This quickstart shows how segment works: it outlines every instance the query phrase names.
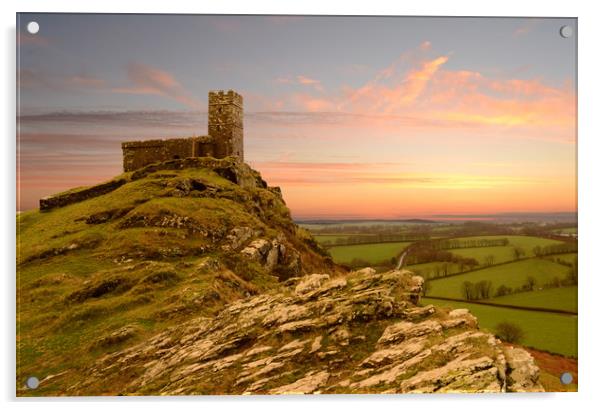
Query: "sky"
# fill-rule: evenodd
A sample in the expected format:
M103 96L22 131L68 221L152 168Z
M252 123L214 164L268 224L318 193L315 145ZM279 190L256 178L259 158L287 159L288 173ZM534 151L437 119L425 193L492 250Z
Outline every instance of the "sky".
M576 19L377 17L35 14L19 14L17 24L18 78L18 210L34 209L42 197L72 188L104 181L122 172L120 142L207 134L207 91L232 88L244 96L244 158L270 185L279 186L295 218L398 218L448 214L484 214L504 212L576 212L576 36L563 39L558 30L566 24L576 29ZM40 30L35 36L25 31L29 21L39 22Z

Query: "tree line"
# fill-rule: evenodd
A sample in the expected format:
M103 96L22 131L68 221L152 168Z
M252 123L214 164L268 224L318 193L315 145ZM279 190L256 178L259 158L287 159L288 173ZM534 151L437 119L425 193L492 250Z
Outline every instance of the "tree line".
M443 250L454 249L469 248L482 247L505 246L509 245L509 240L506 238L487 239L483 238L475 238L473 239L449 239L434 241L433 246L434 248Z
M569 253L578 252L578 246L577 242L565 242L565 243L549 245L545 246L534 246L533 251L534 255L538 257L556 254Z

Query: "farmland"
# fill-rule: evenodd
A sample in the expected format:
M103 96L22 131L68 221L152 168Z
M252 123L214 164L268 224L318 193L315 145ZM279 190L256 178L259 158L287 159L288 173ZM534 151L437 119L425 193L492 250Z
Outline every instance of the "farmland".
M481 326L495 332L498 322L507 321L519 326L524 333L522 344L544 351L576 357L577 305L577 239L569 235L577 231L576 226L526 223L494 224L477 222L461 223L386 224L381 222L371 226L366 222L357 225L347 222L339 224L323 226L317 224L310 228L318 242L323 245L335 261L352 269L371 266L380 271L394 268L399 254L406 253L404 267L425 278L425 296L422 303L452 308L467 307L478 319Z
M577 316L530 311L481 305L461 302L445 301L423 298L422 303L453 308L467 308L477 317L480 327L494 332L497 325L502 321L509 321L515 323L525 330L524 345L538 349L575 357L577 356Z
M397 257L412 242L395 242L391 243L363 244L354 245L337 246L330 249L330 252L334 260L339 263L347 263L351 262L355 259L359 259L367 262L370 264L377 264L384 261L388 261L393 257Z
M491 302L499 304L548 309L559 309L577 313L577 286L570 286L568 287L554 288L539 290L531 292L524 292L515 294L492 298Z
M561 278L567 274L569 268L547 260L537 259L527 259L507 264L503 264L462 274L431 281L428 295L460 299L463 297L462 288L462 284L467 281L474 282L485 280L491 281L494 290L502 285L512 288L519 288L524 284L528 276L535 278L536 285L550 282L555 277Z

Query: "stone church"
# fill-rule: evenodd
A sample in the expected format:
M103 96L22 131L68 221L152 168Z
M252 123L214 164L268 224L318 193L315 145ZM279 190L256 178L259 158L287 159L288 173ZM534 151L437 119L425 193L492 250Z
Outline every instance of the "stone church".
M124 172L133 171L152 163L184 158L210 156L216 158L223 158L229 156L236 156L239 160L244 163L243 138L243 99L241 95L233 91L210 91L208 97L208 135L188 138L177 138L161 140L133 141L122 143Z

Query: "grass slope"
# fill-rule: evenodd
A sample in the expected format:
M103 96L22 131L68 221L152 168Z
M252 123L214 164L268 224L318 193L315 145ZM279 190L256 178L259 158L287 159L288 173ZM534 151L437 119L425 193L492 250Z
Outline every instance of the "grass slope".
M577 313L578 309L578 290L576 286L538 290L530 292L525 292L493 298L487 301L494 303L537 308L541 308L560 309Z
M570 268L551 261L542 259L527 259L511 263L475 271L459 275L431 281L428 295L461 299L464 297L462 290L462 285L464 281L476 282L483 280L488 280L492 282L493 293L501 285L513 288L521 287L528 276L533 276L540 285L551 281L554 277L563 278Z
M522 311L509 308L504 308L472 304L468 303L436 300L427 297L422 299L422 305L430 304L453 308L468 308L478 319L480 328L494 332L496 325L503 321L513 322L521 327L525 333L525 337L521 344L538 349L561 354L567 356L577 357L577 316L566 315L550 313Z
M330 248L329 251L332 256L334 261L338 263L348 263L357 258L375 264L385 261L389 261L393 257L395 257L412 243L410 242L393 242L391 243L365 244L338 246Z
M244 258L236 251L226 251L223 247L231 228L250 227L265 238L285 237L290 252L299 252L303 267L318 272L324 261L291 221L288 210L277 192L261 187L260 183L243 187L207 168L187 168L179 170L158 171L128 183L107 194L46 212L28 211L17 215L17 384L21 385L27 376L34 375L41 379L69 368L84 367L98 356L150 337L160 331L192 316L211 316L233 300L278 287L278 278L264 269L257 263ZM223 160L214 160L220 168L235 166L234 170L253 178L251 169ZM124 329L121 335L110 335Z

